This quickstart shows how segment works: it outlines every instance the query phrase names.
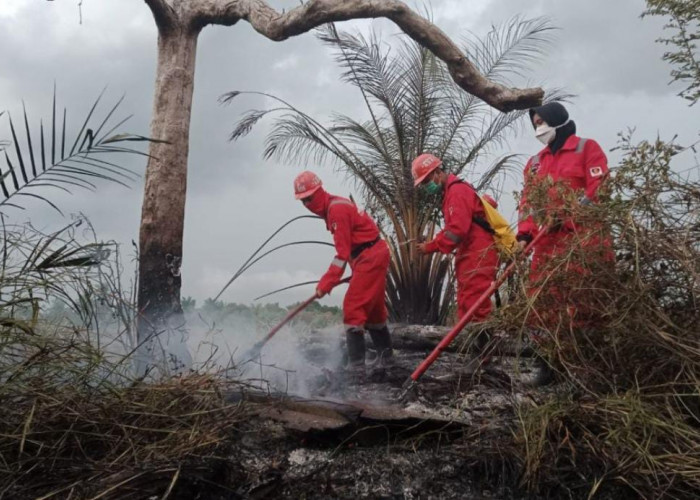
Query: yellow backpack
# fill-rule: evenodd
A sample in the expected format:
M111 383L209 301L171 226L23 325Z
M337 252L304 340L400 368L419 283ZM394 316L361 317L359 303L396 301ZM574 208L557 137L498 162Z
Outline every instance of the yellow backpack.
M484 218L478 217L473 218L474 222L491 234L498 249L502 257L509 258L515 254L518 246L515 233L511 228L508 222L492 204L483 196L479 195L485 214Z

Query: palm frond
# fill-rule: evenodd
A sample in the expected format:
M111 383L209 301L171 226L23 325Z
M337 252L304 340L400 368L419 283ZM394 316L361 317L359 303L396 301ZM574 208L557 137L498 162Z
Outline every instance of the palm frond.
M521 156L513 153L500 158L491 165L481 176L475 187L478 192L481 192L492 186L492 184L497 176L507 173L507 171L517 169L523 165L518 160Z
M256 123L268 114L275 110L252 110L248 112L239 120L234 129L229 136L229 141L234 141L247 135L251 132Z
M500 146L510 132L516 132L524 112L520 111L504 114L492 112L481 100L463 92L461 88L455 85L448 71L444 70L441 75L442 85L449 97L445 101L450 104L443 121L444 127L437 151L442 155L447 155L452 149L460 147L455 142L467 137L467 154L459 164L458 173L467 165L475 162L479 155L486 153L492 147ZM496 80L514 76L523 77L528 68L539 59L543 52L550 44L552 31L555 29L546 18L538 18L527 20L515 17L501 26L494 26L488 34L482 38L471 35L464 50L472 57L479 70L488 77ZM556 88L547 95L558 99L569 97Z
M60 208L43 193L47 189L55 189L70 193L72 188L95 190L97 186L91 180L103 180L117 183L126 187L137 178L138 174L127 168L104 159L107 155L134 154L148 156L139 150L123 144L152 141L147 137L126 133L114 133L128 118L112 124L114 115L124 98L120 98L98 122L96 115L105 90L94 101L70 147L66 149L68 133L67 113L64 108L62 124L57 125L57 99L54 87L50 130L46 130L42 119L37 131L32 131L28 112L24 102L22 126L25 138L20 138L16 121L8 114L8 121L11 137L9 148L4 151L5 168L0 167L0 211L10 208L21 208L22 197L40 200L61 213Z
M440 77L444 71L441 61L428 50L411 40L403 42L397 55L391 62L399 69L403 83L403 90L397 102L397 106L402 112L403 136L405 140L403 147L406 157L413 158L432 145L430 138L435 133L434 129L444 127L442 121L445 104L444 99L444 88ZM411 165L408 161L406 169Z
M387 108L392 108L396 97L403 90L403 83L401 79L401 69L391 64L390 51L383 51L381 40L373 33L369 39L360 34L338 33L332 25L319 29L319 39L336 49L336 61L343 70L341 78L345 81L359 88Z
M391 50L384 50L380 38L374 33L368 40L362 34L354 35L346 33L339 33L331 26L325 34L322 30L319 38L336 49L336 61L345 70L341 78L359 88L364 97L368 110L373 117L379 112L386 115L392 126L384 129L378 129L382 143L386 144L390 139L398 149L398 158L404 158L406 122L402 100L405 90L403 67L394 63L398 58L391 58ZM373 109L375 104L379 106L378 110Z
M478 37L474 34L468 35L465 51L466 55L486 77L497 82L506 82L508 78L515 76L524 78L531 67L541 57L552 42L552 34L556 29L546 17L527 19L517 16L500 26L493 26L490 32L484 37Z
M319 283L319 280L313 280L311 281L302 282L280 288L256 297L252 300L256 301L276 294L281 292L286 291L304 286L306 286Z
M381 123L382 120L374 110L371 103L368 93L360 85L359 89L369 113L372 121L371 129L376 133L378 142L382 147L381 149L384 155L390 158L391 154L388 145L388 143L391 139L384 136L384 132ZM327 39L328 43L332 43L339 47L341 53L345 59L349 59L346 52L340 44L340 36L337 31L334 24L328 24L328 34ZM357 78L355 70L351 64L350 68L355 78Z
M253 264L262 257L258 258L258 254L265 248L267 244L288 226L296 221L304 219L317 219L320 217L308 215L295 217L284 223L271 234L255 251L240 267L213 300L216 301L231 284L244 272Z

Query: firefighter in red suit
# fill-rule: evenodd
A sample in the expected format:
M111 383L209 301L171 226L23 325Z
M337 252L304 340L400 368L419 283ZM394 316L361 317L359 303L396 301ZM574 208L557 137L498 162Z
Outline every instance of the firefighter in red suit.
M447 254L455 252L455 268L457 280L457 296L458 314L461 318L495 280L499 258L492 234L484 226L486 220L482 203L476 191L471 185L452 174L448 174L442 170L442 160L430 154L422 154L412 162L412 173L415 187L421 186L430 194L442 193L442 210L445 226L431 242L418 244L418 252L426 254L437 252ZM486 319L492 310L491 300L486 300L476 309L472 322L480 322Z
M536 136L546 147L527 162L524 173L524 187L519 209L519 221L517 238L522 246L526 245L538 231L537 221L549 220L552 225L550 230L539 240L535 247L530 272L531 292L543 293L559 306L537 311L539 319L551 330L557 329L560 312L566 311L573 326L584 326L591 316L579 290L570 289L561 285L549 286L540 290L542 281L547 278L547 264L555 259L568 253L575 245L578 250L584 250L586 259L590 263L595 259L612 260L609 237L602 237L599 226L590 221L575 220L563 210L565 204L561 193L573 194L582 207L597 202L599 187L608 174L607 158L597 141L576 136L576 124L569 119L569 114L562 104L554 102L530 110L529 114ZM546 206L533 206L528 198L538 184L546 181L554 184L548 188ZM586 261L566 264L567 276L587 277L591 273ZM542 370L540 379L547 379L549 374ZM594 288L589 280L588 288Z
M348 369L356 375L363 375L365 368L365 329L368 331L378 355L380 365L389 365L393 355L391 338L387 323L387 311L385 303L386 278L390 261L389 246L381 238L377 226L368 214L357 209L356 205L350 200L327 193L322 187L322 182L314 173L306 171L298 175L294 182L295 196L313 213L324 219L327 228L333 235L336 254L328 269L319 282L316 293L319 298L329 293L339 283L348 264L353 272L343 303L343 310L348 358Z

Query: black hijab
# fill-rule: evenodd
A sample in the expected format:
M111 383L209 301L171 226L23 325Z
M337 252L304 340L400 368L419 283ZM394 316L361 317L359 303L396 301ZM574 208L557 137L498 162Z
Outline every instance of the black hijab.
M554 127L561 125L569 119L569 114L565 107L560 102L551 102L544 105L529 110L530 118L534 128L533 115L538 114L549 126ZM564 144L568 138L576 133L576 126L574 121L570 121L566 125L556 130L556 135L554 140L549 146L552 153L556 153Z

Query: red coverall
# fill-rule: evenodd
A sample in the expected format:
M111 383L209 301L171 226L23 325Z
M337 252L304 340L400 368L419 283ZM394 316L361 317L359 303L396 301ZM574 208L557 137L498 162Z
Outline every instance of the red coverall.
M534 210L540 208L545 211L538 220L544 220L546 215L551 214L560 225L546 234L538 242L534 250L530 276L531 286L547 276L542 275L542 269L554 256L561 255L569 250L572 244L591 250L590 256L595 256L594 249L602 246L606 248L602 254L606 260L612 257L609 247L609 240L600 238L598 232L593 230L598 228L584 227L569 217L562 220L557 211L562 205L555 187L550 190L549 207L533 207L528 204L528 194L535 184L542 181L547 177L578 193L580 203L586 205L597 201L597 191L601 183L608 173L607 158L598 143L591 139L583 139L573 134L554 155L548 146L528 161L524 173L525 180L523 194L519 209L518 237L532 238L539 230L533 216ZM577 307L571 303L570 291L549 288L548 293L558 298L559 303L568 307L573 316ZM566 270L583 275L588 274L587 270L578 265L572 265ZM539 316L544 316L545 311L541 311ZM530 291L537 291L534 285Z
M321 215L326 222L327 228L333 235L334 242L337 253L330 266L318 284L318 289L327 293L341 280L346 264L350 264L352 275L343 303L343 310L345 329L356 328L380 329L386 325L387 313L385 302L386 277L390 261L390 254L387 244L380 238L378 228L372 219L363 211L359 211L353 202L347 199L330 195L324 191L319 194L325 197Z
M473 187L452 174L449 174L443 199L442 209L445 225L442 231L430 242L426 245L426 251L430 253L437 251L447 254L456 249L455 267L457 279L457 294L458 314L460 319L491 284L495 280L499 257L492 235L472 220L475 216L485 218L482 203ZM492 309L491 301L486 299L475 312L472 322L483 321L490 313Z

